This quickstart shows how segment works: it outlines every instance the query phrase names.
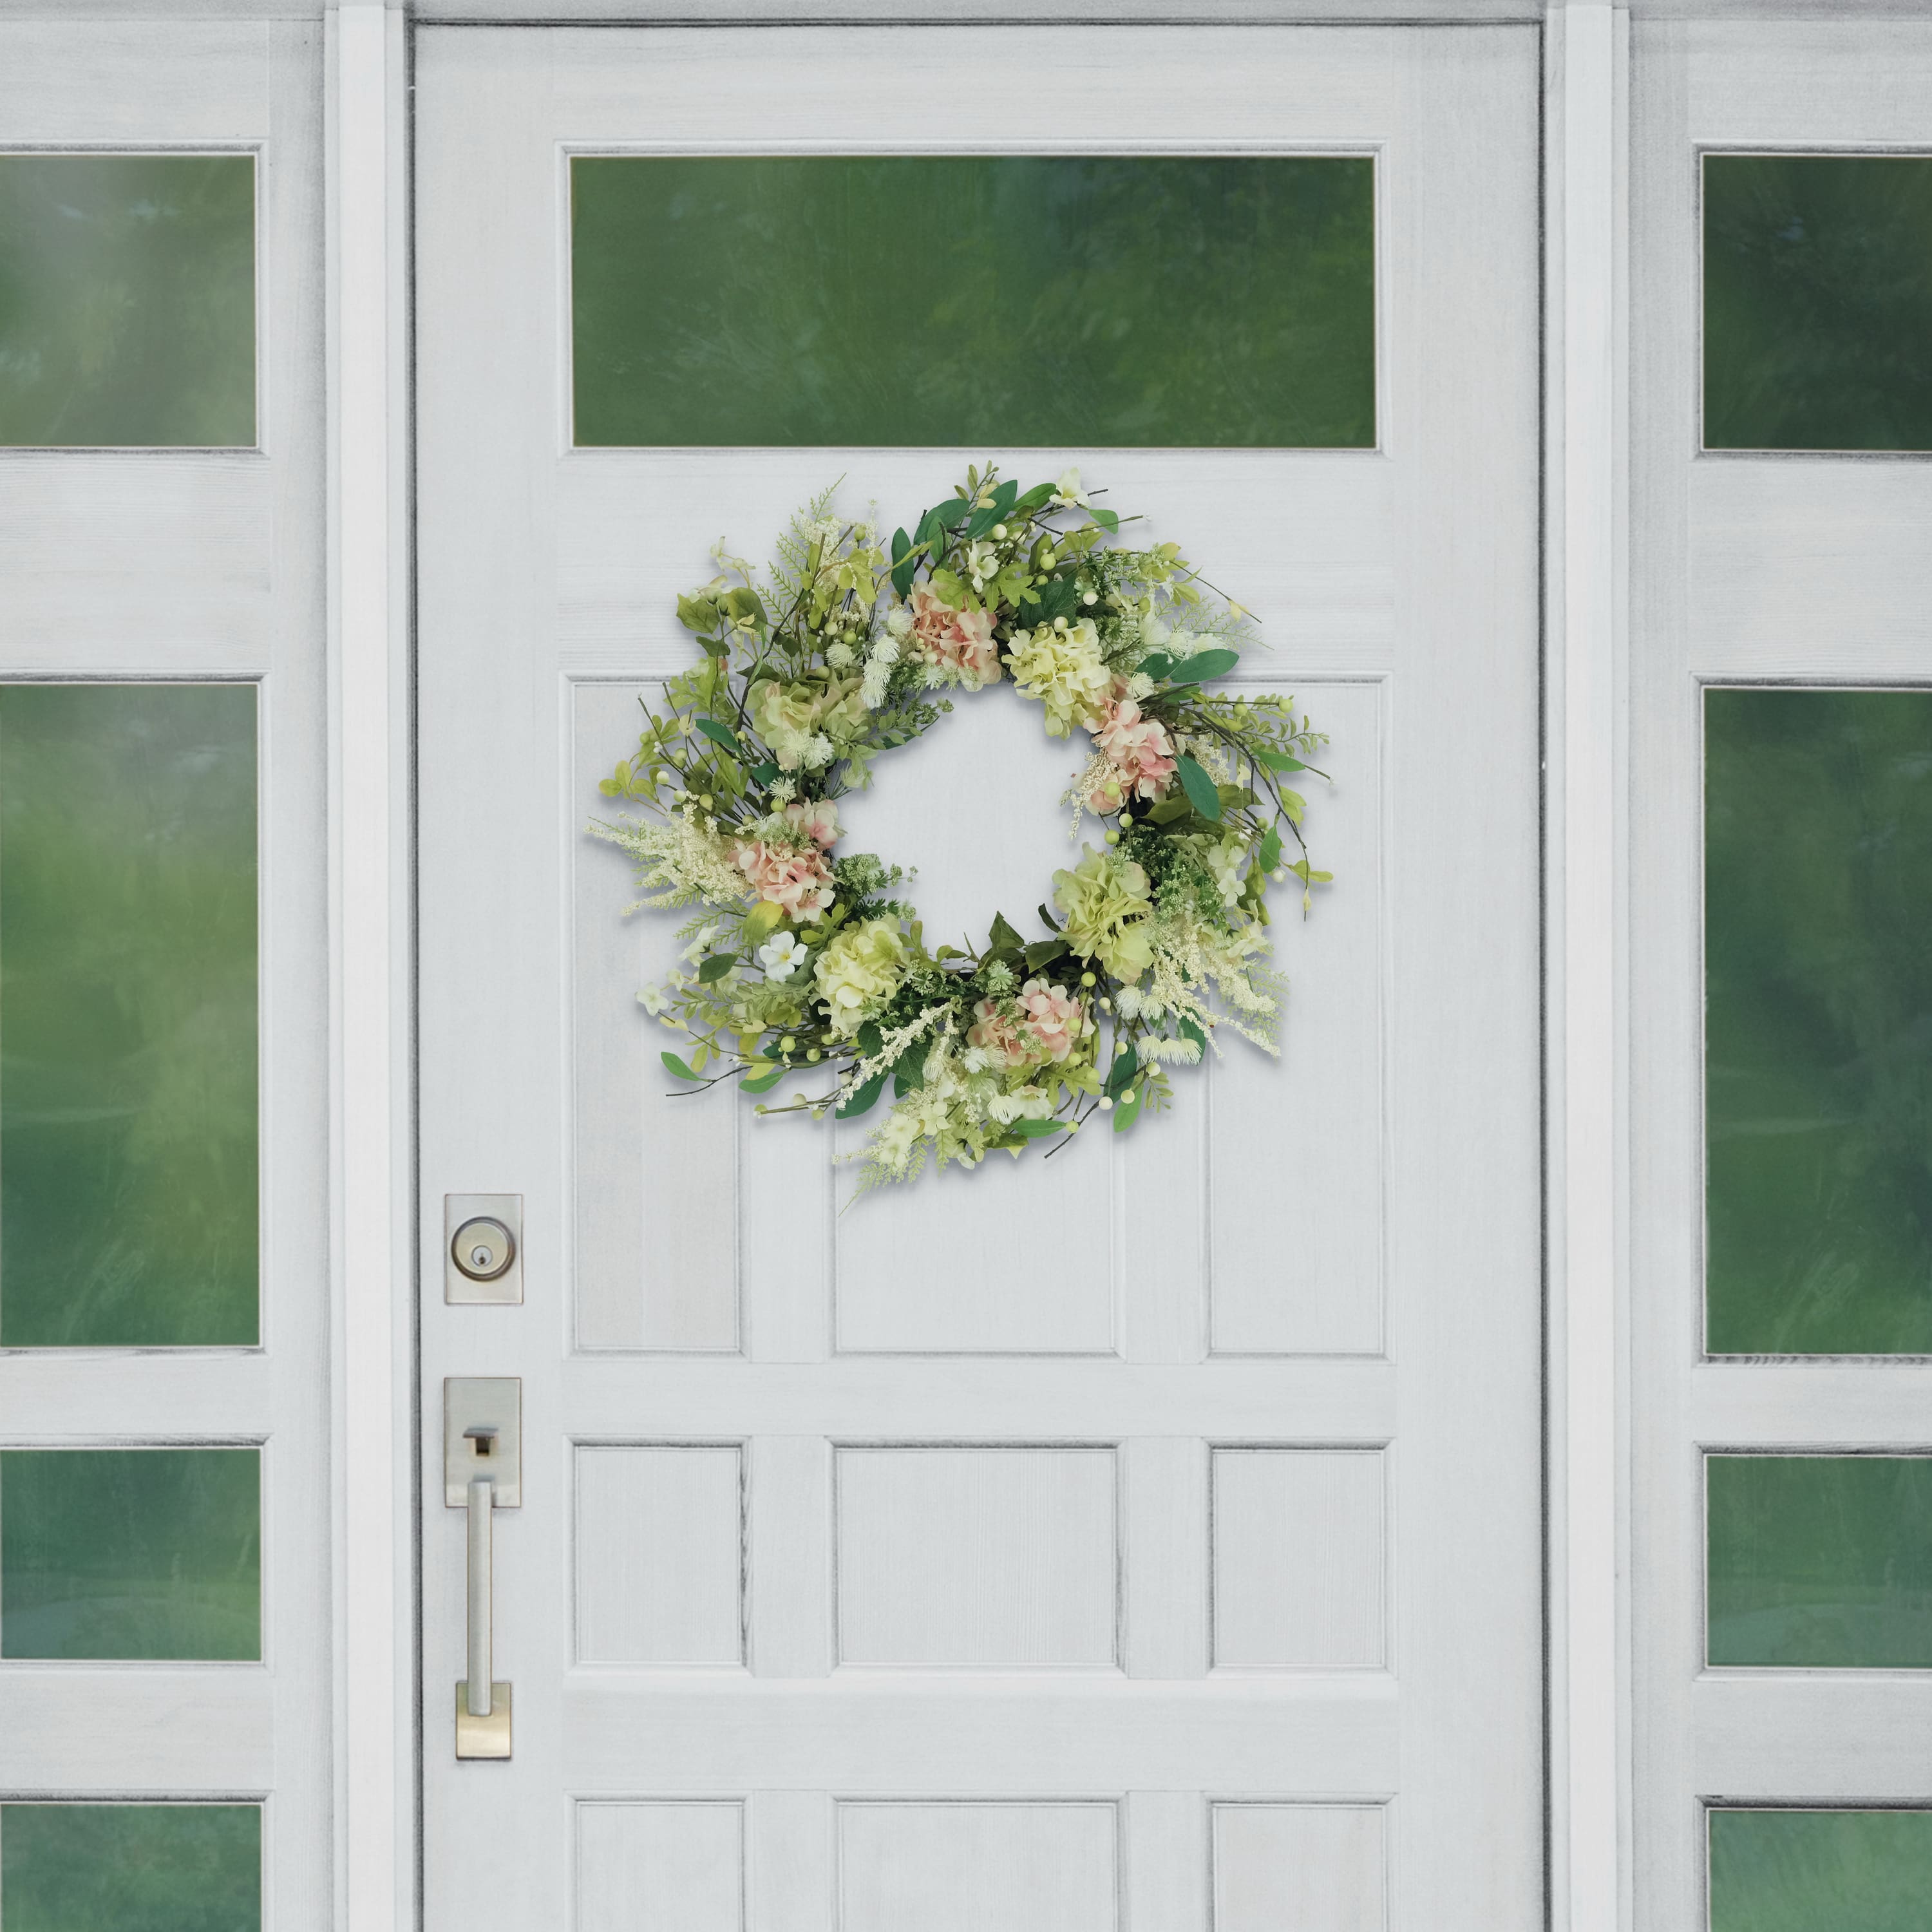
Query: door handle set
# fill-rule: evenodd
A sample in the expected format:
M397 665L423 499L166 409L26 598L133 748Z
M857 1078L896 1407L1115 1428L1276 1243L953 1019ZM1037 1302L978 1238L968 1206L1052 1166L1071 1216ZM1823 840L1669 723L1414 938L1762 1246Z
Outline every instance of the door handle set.
M494 1514L498 1509L521 1507L520 1379L517 1378L448 1378L445 1389L444 1467L446 1507L466 1511L466 1675L455 1687L455 1756L459 1759L508 1759L512 1754L512 1685L494 1678L493 1554Z

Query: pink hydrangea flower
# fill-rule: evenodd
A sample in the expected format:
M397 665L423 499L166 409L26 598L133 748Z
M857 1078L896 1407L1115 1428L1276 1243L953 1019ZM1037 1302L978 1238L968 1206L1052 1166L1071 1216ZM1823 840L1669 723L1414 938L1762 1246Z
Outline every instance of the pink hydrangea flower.
M975 1021L967 1034L968 1045L981 1050L992 1064L1004 1069L1028 1065L1036 1058L1035 1039L1029 1034L1023 1033L1017 1016L1000 1002L990 998L980 1000L975 1006Z
M822 850L829 849L840 836L836 802L823 800L813 801L800 800L788 803L783 808L784 816L797 831L810 838Z
M814 846L796 847L761 840L737 842L734 849L734 860L760 899L778 904L794 921L815 915L830 908L836 895L830 867L822 851Z
M1042 980L1029 980L1018 995L1021 1028L1036 1041L1045 1058L1057 1062L1066 1060L1090 1024L1082 1003L1075 995Z
M1159 719L1144 718L1136 700L1120 694L1112 701L1091 732L1095 746L1118 776L1118 788L1124 796L1150 800L1160 796L1176 769L1174 748L1164 725ZM1089 799L1090 806L1096 810L1118 808L1118 804L1104 808ZM1108 790L1103 780L1094 790Z
M1000 666L992 633L994 616L991 611L957 610L944 604L923 584L914 585L910 594L912 654L956 675L964 688L975 691L1000 678Z

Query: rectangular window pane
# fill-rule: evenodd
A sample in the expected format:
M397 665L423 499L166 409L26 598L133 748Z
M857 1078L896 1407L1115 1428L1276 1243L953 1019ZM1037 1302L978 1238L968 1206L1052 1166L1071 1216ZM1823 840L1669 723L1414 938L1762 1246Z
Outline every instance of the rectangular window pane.
M1932 1353L1932 692L1710 690L1705 700L1708 1346L1713 1353Z
M1932 1668L1932 1457L1882 1455L1829 1456L1736 1455L1707 1457L1708 1658L1712 1665L1792 1668Z
M1932 450L1932 157L1710 155L1703 163L1704 446L1712 449Z
M0 1346L251 1345L258 1339L256 693L253 686L0 686Z
M262 1923L262 1812L256 1804L10 1804L0 1805L0 1932L257 1932Z
M254 1448L0 1451L0 1658L254 1660L260 1657L260 1451Z
M859 157L578 158L572 164L574 439L578 446L914 446L994 450L1031 446L1372 447L1376 441L1373 162L1356 158Z
M1710 1932L1924 1932L1932 1889L1932 1814L1922 1810L1721 1810L1709 1813Z
M11 446L254 446L256 436L254 161L251 155L0 154L0 445Z

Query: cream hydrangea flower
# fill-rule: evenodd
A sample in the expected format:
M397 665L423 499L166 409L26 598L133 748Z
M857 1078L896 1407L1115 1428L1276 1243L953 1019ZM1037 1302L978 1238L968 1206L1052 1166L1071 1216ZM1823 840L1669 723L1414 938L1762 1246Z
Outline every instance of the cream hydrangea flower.
M843 929L832 938L819 957L814 971L818 990L826 1004L835 1031L849 1036L889 1000L904 977L907 955L906 944L895 920L880 916Z
M1240 896L1244 866L1248 856L1248 846L1238 832L1230 831L1214 842L1205 842L1202 856L1220 893L1223 905L1233 905Z
M1099 958L1112 976L1126 983L1137 980L1153 960L1147 922L1152 909L1148 878L1141 866L1113 850L1083 847L1084 856L1078 867L1054 874L1054 903L1064 916L1065 938L1076 954Z
M1076 723L1086 726L1099 720L1112 697L1112 676L1102 657L1099 634L1091 620L1082 619L1064 629L1043 625L1015 635L1011 647L1010 664L1018 688L1025 694L1040 700L1046 712L1045 726L1048 736L1066 738Z

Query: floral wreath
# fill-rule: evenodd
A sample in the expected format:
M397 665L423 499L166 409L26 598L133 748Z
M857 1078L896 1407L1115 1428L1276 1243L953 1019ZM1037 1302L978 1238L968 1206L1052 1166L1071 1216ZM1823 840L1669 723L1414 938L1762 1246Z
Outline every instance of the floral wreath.
M647 1011L692 1044L661 1058L688 1094L736 1077L742 1092L764 1095L790 1073L821 1086L757 1112L864 1115L891 1082L895 1102L864 1148L864 1185L914 1178L931 1154L940 1166L1065 1140L1102 1112L1118 1133L1170 1102L1169 1068L1196 1063L1224 1024L1272 1053L1283 983L1270 968L1266 886L1298 878L1305 914L1316 883L1300 832L1306 802L1281 782L1326 741L1286 698L1209 692L1251 638L1241 606L1203 598L1204 580L1172 542L1137 549L1117 543L1121 519L1091 502L1076 470L1024 492L988 466L883 547L876 525L832 516L830 490L794 517L766 579L717 546L718 576L676 604L704 650L699 663L665 683L666 714L646 704L640 747L599 788L658 815L590 827L636 860L641 906L701 908L680 932L686 966L638 997ZM982 950L927 946L902 871L868 853L837 856L838 796L868 784L878 754L910 743L952 708L944 691L976 692L1005 676L1042 706L1050 736L1088 733L1092 755L1063 802L1106 822L1103 842L1055 874L1042 937L1030 941L999 914ZM1284 865L1284 829L1300 855Z

